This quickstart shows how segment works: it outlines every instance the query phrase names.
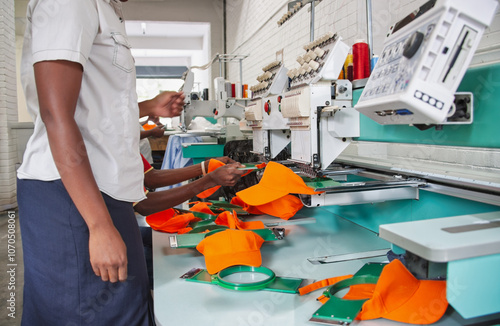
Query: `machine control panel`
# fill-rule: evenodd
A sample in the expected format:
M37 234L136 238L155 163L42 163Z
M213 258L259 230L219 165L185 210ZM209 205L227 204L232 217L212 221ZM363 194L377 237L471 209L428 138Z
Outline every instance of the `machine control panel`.
M458 87L477 47L485 28L491 23L498 4L496 0L481 0L476 2L461 0L433 0L423 5L420 11L412 14L413 20L403 26L397 24L392 33L385 41L384 48L356 106L357 110L381 124L436 124L445 121L453 104L454 94Z
M283 95L275 95L264 98L264 102L265 101L264 105L263 122L262 127L267 130L282 130L289 129L288 124L288 120L283 114L282 107Z

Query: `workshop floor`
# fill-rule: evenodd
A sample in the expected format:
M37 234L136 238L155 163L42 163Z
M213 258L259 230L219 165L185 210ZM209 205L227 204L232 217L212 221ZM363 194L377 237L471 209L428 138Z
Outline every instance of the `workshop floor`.
M1 305L0 322L0 326L15 326L20 325L22 312L22 291L24 282L23 273L24 273L23 264L22 245L17 210L13 210L9 212L0 212L0 260L2 263L2 270L0 270L0 299ZM10 234L15 234L15 242L13 242L14 238L8 234L9 227L16 232ZM9 317L10 311L7 309L11 307L15 308L15 315L12 309L12 315L16 318ZM15 301L15 304L9 303ZM14 219L10 218L15 215ZM15 292L15 296L11 295ZM10 260L12 257L14 261ZM16 299L13 301L12 298Z

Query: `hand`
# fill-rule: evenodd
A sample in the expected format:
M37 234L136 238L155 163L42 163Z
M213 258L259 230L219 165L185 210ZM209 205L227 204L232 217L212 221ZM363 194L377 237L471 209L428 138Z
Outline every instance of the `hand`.
M151 136L155 138L159 138L164 136L164 129L160 127L156 127L150 130L150 132Z
M180 115L184 107L184 94L181 92L177 93L177 92L166 91L159 94L152 100L154 104L153 110L155 117L175 117Z
M161 124L160 122L160 118L157 116L149 116L147 121L150 121L157 125Z
M117 230L114 226L109 226L111 227L97 229L90 231L89 242L89 250L90 260L93 270L96 275L101 277L102 281L107 281L114 282L127 280L127 250L126 246Z
M220 167L213 171L207 174L207 176L211 177L216 185L227 186L234 186L241 177L246 171L237 169L244 166L239 163L231 163Z
M238 163L238 162L226 156L222 157L215 158L218 160L226 164L233 163ZM207 165L210 162L206 162Z

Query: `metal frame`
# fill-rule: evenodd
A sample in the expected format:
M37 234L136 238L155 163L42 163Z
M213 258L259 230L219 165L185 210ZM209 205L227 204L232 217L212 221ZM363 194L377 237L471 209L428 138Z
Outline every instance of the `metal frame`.
M232 54L218 54L216 58L217 61L218 59L219 65L219 75L220 77L224 77L222 69L223 66L222 63L233 62L237 61L238 63L239 61L240 78L240 82L243 86L243 78L242 63L243 59L247 58L250 55ZM224 68L224 72L225 74L225 70Z
M337 163L345 164L351 167L357 167L366 169L358 175L362 176L371 177L384 175L388 178L392 178L396 175L409 177L420 178L426 181L426 186L421 189L426 190L461 198L468 199L484 203L500 206L500 185L495 183L443 175L433 174L424 171L408 170L391 166L384 166L362 162L357 162L343 158L338 158Z

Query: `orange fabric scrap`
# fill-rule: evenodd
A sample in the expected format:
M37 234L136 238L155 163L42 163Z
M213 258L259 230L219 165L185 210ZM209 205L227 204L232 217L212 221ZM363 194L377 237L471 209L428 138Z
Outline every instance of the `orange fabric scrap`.
M266 167L267 163L265 162L261 163L254 166L258 169L261 169L265 167ZM254 171L254 169L250 169L252 170L249 170L245 173L241 176L243 177L249 174Z
M152 229L159 231L170 233L176 233L180 230L186 228L190 222L195 221L200 221L201 219L197 218L191 213L181 214L177 215L173 209L169 209L153 214L146 217L146 222L150 225Z
M226 211L217 216L216 221L215 219L215 224L220 225L227 226L231 229L247 230L258 229L264 229L265 227L262 221L257 221L243 222L237 218L236 212L231 213Z
M198 201L200 202L194 202L194 204L189 210L191 211L203 213L213 215L218 215L214 213L213 213L210 207L213 204L206 202L202 202ZM193 203L188 203L191 204Z
M299 288L299 293L300 295L304 295L324 287L330 286L336 283L345 279L351 278L354 275L345 275L343 276L339 276L330 278L315 282L306 286Z

